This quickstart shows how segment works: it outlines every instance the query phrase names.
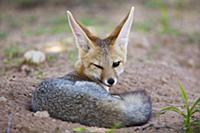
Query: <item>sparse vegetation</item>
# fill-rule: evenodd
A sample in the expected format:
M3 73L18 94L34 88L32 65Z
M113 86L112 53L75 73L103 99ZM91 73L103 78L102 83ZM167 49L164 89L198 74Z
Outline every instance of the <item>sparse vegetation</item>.
M193 43L200 44L200 39L199 35L200 37L200 32L196 32L192 33L189 33L185 36L187 36L187 39L189 43Z
M7 33L2 31L0 31L0 39L3 39L7 37Z
M76 50L71 50L66 53L68 53L68 57L70 64L74 64L77 58L77 54L78 54Z
M27 36L31 36L36 35L34 36L46 35L50 35L48 34L52 35L62 33L69 32L70 30L69 25L67 23L67 18L63 16L61 17L56 17L50 20L46 21L43 25L36 28L31 27L24 31L24 34Z
M29 28L24 31L24 35L29 36L31 36L36 35L34 36L46 35L44 34L49 35L49 34L52 35L62 33L69 32L71 31L69 26L68 24L67 17L63 16L58 16L56 17L55 17L51 19L46 21L42 26L35 28L29 27L31 28ZM89 18L84 18L79 20L80 22L87 26L90 26L94 24L97 24L98 22L97 20L87 19Z
M42 69L38 68L36 69L38 70L34 71L34 74L37 78L42 79L44 77L44 73Z
M57 57L54 55L48 55L47 58L47 62L54 62L55 61Z
M152 26L153 26L151 22L149 21L145 21L143 22L139 22L135 23L134 30L138 32L150 32L148 31L152 30Z
M9 28L14 28L12 29L20 28L22 25L22 21L21 23L20 19L16 19L12 17L8 18L7 19L9 25Z
M161 5L160 12L161 10L160 24L161 26L160 33L164 34L168 34L171 35L176 36L180 35L180 33L177 28L176 30L175 28L171 26L170 21L169 11L167 7L163 5L162 7Z
M30 16L26 16L25 21L28 23L32 23L37 22L38 18L34 15L28 15Z
M161 8L159 7L163 6L163 0L148 0L144 2L144 6L148 7L149 8Z
M186 5L186 1L188 0L175 0L175 6L179 8L182 8Z
M92 25L97 24L96 21L88 18L83 18L79 20L81 21L80 22L85 25L88 26Z
M14 58L16 59L4 59L3 62L5 65L5 69L6 67L5 71L6 70L13 68L16 68L20 66L20 65L23 61L23 60L19 58Z
M174 106L165 107L161 109L161 113L164 113L170 111L176 112L178 114L183 117L183 123L184 131L187 133L192 133L192 127L195 127L200 129L200 120L196 120L192 117L196 114L194 113L200 113L200 97L195 101L191 104L189 102L188 96L183 87L180 82L179 84L179 88L181 92L181 96L184 104L181 108Z
M160 17L160 29L159 27L158 31L161 35L164 34L165 36L165 34L174 36L178 36L180 35L180 31L171 25L171 18L169 14L169 6L166 1L160 0L147 0L149 1L145 1L145 3L144 3L146 7L155 8L157 8L161 14ZM179 1L181 0L176 0L180 2L177 2L181 4L182 2Z
M10 46L6 48L5 47L4 53L5 57L10 60L11 59L18 57L22 54L22 50L17 46L16 45L12 45Z
M120 123L116 123L112 128L107 130L106 133L114 133L116 130L117 129L121 127L121 124Z
M23 51L23 50L19 48L19 47L15 45L11 45L11 46L5 48L4 51L4 57L5 57L3 61L3 62L5 65L5 70L9 69L15 67L13 68L17 67L22 63L23 59L24 58L19 57L22 55Z
M78 128L74 128L73 131L77 133L89 132L86 128L82 127L76 127Z
M148 8L157 8L158 9L163 6L164 3L166 6L172 6L180 8L183 8L186 4L186 0L175 0L171 1L157 0L147 0L144 2L144 6Z

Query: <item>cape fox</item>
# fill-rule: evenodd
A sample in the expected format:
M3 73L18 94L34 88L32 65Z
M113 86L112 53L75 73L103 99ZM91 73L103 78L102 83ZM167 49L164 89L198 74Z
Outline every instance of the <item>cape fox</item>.
M50 116L63 120L73 122L77 122L86 125L90 126L107 127L105 128L119 127L136 126L144 124L150 119L151 113L151 100L149 96L143 91L128 92L123 94L113 95L109 93L98 84L90 81L86 81L79 77L79 75L71 73L61 78L50 79L43 81L38 87L36 91L34 91L32 101L32 107L33 111L42 111L44 110L49 112Z
M117 79L120 74L124 71L124 64L126 63L127 57L127 48L129 35L131 28L133 20L134 7L132 7L130 11L123 21L121 22L109 36L104 39L101 39L92 34L89 30L77 21L73 16L70 11L67 11L68 18L69 24L71 28L76 41L76 44L78 48L79 52L79 58L75 65L75 70L80 76L87 77L87 78L96 82L100 84L109 92L109 88L117 83Z
M76 43L79 50L79 59L75 66L75 71L59 78L49 79L42 82L33 93L32 102L32 107L33 111L40 111L45 110L49 112L50 116L64 120L74 122L79 122L79 123L91 126L108 127L112 127L119 124L122 127L126 126L139 125L146 123L149 119L151 115L151 98L143 91L128 92L123 94L113 95L108 92L108 88L116 84L117 82L117 77L123 72L123 68L126 61L128 38L133 19L133 14L134 8L132 7L129 13L119 26L112 32L110 36L105 39L101 39L93 35L75 19L69 11L67 12L69 22L76 40Z

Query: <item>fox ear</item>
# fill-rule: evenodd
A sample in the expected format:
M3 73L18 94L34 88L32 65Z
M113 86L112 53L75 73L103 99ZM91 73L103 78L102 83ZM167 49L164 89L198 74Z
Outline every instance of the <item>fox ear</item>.
M132 6L130 11L126 17L115 29L111 34L109 37L112 37L110 38L115 39L115 41L114 45L116 45L121 46L119 47L125 50L127 49L128 42L130 30L131 30L132 22L133 22L134 6L133 8Z
M79 49L83 50L84 52L88 52L91 47L91 40L88 38L93 35L84 27L75 19L70 11L67 11L68 21L74 36L76 41L76 43Z

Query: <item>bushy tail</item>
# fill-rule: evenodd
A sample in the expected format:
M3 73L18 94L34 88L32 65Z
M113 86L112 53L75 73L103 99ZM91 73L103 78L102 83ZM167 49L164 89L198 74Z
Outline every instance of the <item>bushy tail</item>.
M138 91L132 92L116 95L111 95L99 85L95 83L86 81L73 81L62 79L51 79L45 81L40 84L33 94L32 103L32 107L33 111L40 111L44 110L48 111L51 116L57 118L68 121L73 122L78 122L85 125L92 126L107 127L109 128L117 125L121 127L138 125L145 124L149 120L151 113L151 102L150 97L146 95L145 91Z
M137 91L125 93L118 95L121 97L121 101L123 106L121 109L121 112L124 112L126 114L126 118L129 119L125 122L127 123L126 126L130 126L135 125L133 126L140 125L147 123L151 116L151 111L152 109L151 104L151 100L149 96L148 96L144 90L140 90L142 91Z

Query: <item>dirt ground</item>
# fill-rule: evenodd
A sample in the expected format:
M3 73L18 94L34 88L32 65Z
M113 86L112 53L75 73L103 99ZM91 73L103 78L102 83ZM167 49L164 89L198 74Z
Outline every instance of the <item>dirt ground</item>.
M108 6L103 3L94 4L76 4L70 5L64 4L56 5L45 5L39 6L29 9L14 8L1 5L0 12L0 26L1 30L0 35L0 127L0 133L4 133L8 127L9 118L12 118L11 133L66 133L75 132L74 129L79 128L86 128L88 132L104 133L112 130L95 127L89 127L76 123L72 123L63 121L49 117L42 118L34 115L30 108L31 95L38 83L47 78L61 76L73 70L73 64L76 60L77 54L76 46L74 44L73 37L68 25L65 11L69 8L79 20L88 26L90 30L101 35L111 32L114 27L120 22L127 12L132 4L135 6L135 12L134 25L130 37L128 53L128 60L125 71L120 78L118 83L115 87L111 88L111 92L117 93L145 89L152 98L153 110L153 115L149 123L141 127L132 127L117 129L113 129L112 132L121 133L178 133L183 132L182 127L182 118L172 112L167 113L160 116L154 115L163 107L173 105L180 107L183 103L180 96L180 92L177 85L179 81L183 84L191 102L200 96L200 41L199 37L200 33L200 19L198 6L189 7L191 4L195 5L195 3L187 3L182 7L179 8L171 5L167 5L167 12L170 14L166 14L166 9L159 8L155 6L151 7L152 3L136 2L122 2L118 3L108 3ZM32 49L37 49L45 52L47 56L47 61L39 66L21 66L24 52ZM198 113L195 118L200 120L200 116Z

